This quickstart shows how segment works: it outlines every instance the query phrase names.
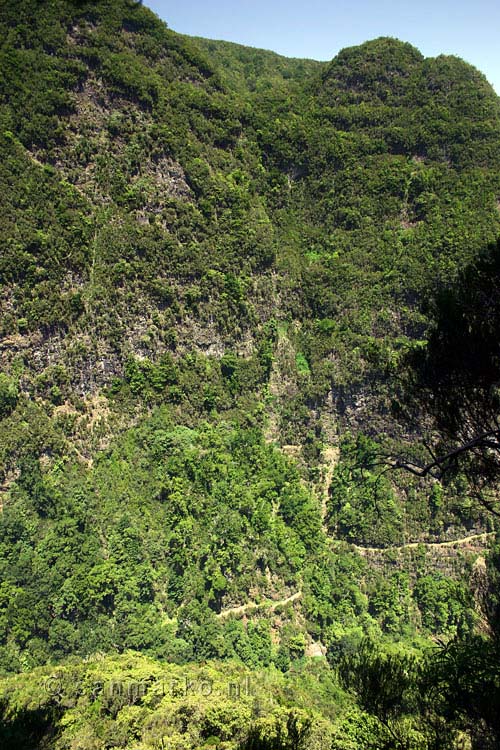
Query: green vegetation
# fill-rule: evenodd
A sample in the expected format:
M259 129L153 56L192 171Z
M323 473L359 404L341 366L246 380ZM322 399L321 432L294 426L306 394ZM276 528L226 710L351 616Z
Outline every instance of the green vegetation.
M4 2L0 10L0 701L2 746L90 749L101 747L269 750L399 748L407 750L455 749L462 731L475 748L493 747L499 733L495 717L475 695L480 685L495 696L496 639L482 634L486 620L496 633L498 558L486 548L497 527L483 494L498 468L488 452L459 463L449 480L436 472L389 472L383 454L404 456L406 466L421 468L427 431L443 449L466 436L472 417L497 419L497 311L500 174L500 101L481 74L456 57L425 58L410 45L384 37L341 52L329 63L289 59L261 50L178 35L133 0L89 2ZM217 685L210 695L160 689L166 681ZM233 701L232 688L249 680L256 690ZM401 429L403 406L419 416ZM106 689L113 684L134 684L131 694Z
M335 686L327 669L318 665L286 676L274 670L263 670L258 674L231 662L187 666L161 665L133 652L128 652L121 657L96 659L84 664L71 664L53 671L45 669L32 672L32 682L26 682L22 676L4 683L12 698L8 733L2 731L3 748L25 747L31 742L50 742L53 747L96 747L100 746L158 748L169 746L188 749L217 747L234 748L320 748L324 739L332 735L334 716L326 696L332 689L344 705L348 698ZM30 723L26 719L34 705Z

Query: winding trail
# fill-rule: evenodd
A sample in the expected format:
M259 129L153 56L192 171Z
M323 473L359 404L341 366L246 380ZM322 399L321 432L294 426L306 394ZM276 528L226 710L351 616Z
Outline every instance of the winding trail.
M219 618L224 619L232 615L237 616L243 615L248 612L263 609L268 609L273 611L279 607L292 603L302 597L302 591L298 591L284 599L278 600L265 600L259 603L253 602L249 602L245 604L223 610L215 616Z
M338 446L334 445L329 445L324 449L322 457L323 463L322 472L321 493L320 497L321 501L321 515L324 528L326 529L327 505L329 498L329 492L334 472L339 460L340 454L340 450Z
M412 542L398 546L386 547L367 547L354 544L349 545L362 554L376 554L381 552L400 551L408 549L415 549L421 546L432 549L439 548L451 548L457 546L465 546L474 541L480 541L485 542L494 537L496 532L486 532L475 534L453 540L442 542ZM341 543L341 540L334 540L334 543Z
M491 538L495 537L495 532L483 532L485 533L474 534L457 539L443 542L413 542L398 546L390 547L364 547L350 543L350 546L363 555L375 554L393 551L402 551L408 549L415 549L421 546L428 548L452 548L456 546L463 547L475 541L485 543ZM225 609L215 615L221 620L231 616L239 617L251 612L262 610L267 610L272 611L292 603L298 600L302 597L302 590L300 590L283 599L275 600L266 599L260 603L252 602ZM344 543L340 540L333 540L333 542L339 544Z

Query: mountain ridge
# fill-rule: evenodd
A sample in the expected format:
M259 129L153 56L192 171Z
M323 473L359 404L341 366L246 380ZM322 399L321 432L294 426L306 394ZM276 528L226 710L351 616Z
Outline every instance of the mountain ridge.
M423 302L437 287L449 285L500 231L500 100L476 70L454 57L425 58L411 45L384 37L342 51L329 63L288 59L263 51L175 34L136 2L22 2L0 8L0 249L0 430L0 570L0 670L5 674L85 660L91 654L139 652L158 661L185 665L206 660L300 674L299 682L311 680L306 652L327 652L332 671L368 637L386 654L425 652L432 640L473 632L478 613L471 582L476 548L442 566L430 544L495 533L495 521L471 501L465 484L380 474L373 469L381 442L399 445L391 409L396 373L409 350L424 345L429 323ZM331 747L364 747L362 724L381 727L336 684L332 691L356 744ZM268 744L246 745L235 729L212 733L229 747L283 748L286 721L280 711ZM407 560L388 556L382 570L359 553L360 548L399 548L407 539L424 544ZM49 702L46 706L49 728L62 719ZM131 725L119 741L132 747ZM418 451L421 435L417 429L411 437Z

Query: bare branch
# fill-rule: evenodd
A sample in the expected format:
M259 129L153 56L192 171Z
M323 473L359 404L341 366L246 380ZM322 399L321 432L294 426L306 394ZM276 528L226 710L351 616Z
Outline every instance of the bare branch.
M437 476L434 472L435 469L442 471L446 470L448 464L461 455L478 448L490 448L496 451L500 451L500 430L493 430L481 434L469 441L455 448L443 455L435 458L430 462L423 466L413 462L399 458L394 460L392 464L392 469L404 469L417 476L423 477L428 476ZM431 455L433 455L431 450L425 446ZM494 441L490 438L496 438Z

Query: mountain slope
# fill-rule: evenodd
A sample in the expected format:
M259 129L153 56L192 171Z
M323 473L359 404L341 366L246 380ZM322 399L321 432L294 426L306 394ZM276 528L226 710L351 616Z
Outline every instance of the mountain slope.
M390 412L394 373L404 352L425 337L427 322L420 303L431 288L450 278L500 231L500 101L482 75L456 57L425 58L412 46L386 37L343 51L329 63L295 60L223 42L189 39L169 29L148 10L135 2L21 2L0 8L0 278L1 282L0 407L1 670L16 671L99 651L139 650L159 659L183 663L197 659L238 659L253 668L274 666L283 671L306 653L330 652L332 662L368 634L377 640L412 642L473 627L475 604L468 582L476 550L443 563L432 556L432 544L491 532L494 525L469 502L466 489L369 472L379 440L394 433ZM389 564L380 564L349 546L386 549ZM402 561L398 549L425 543Z

